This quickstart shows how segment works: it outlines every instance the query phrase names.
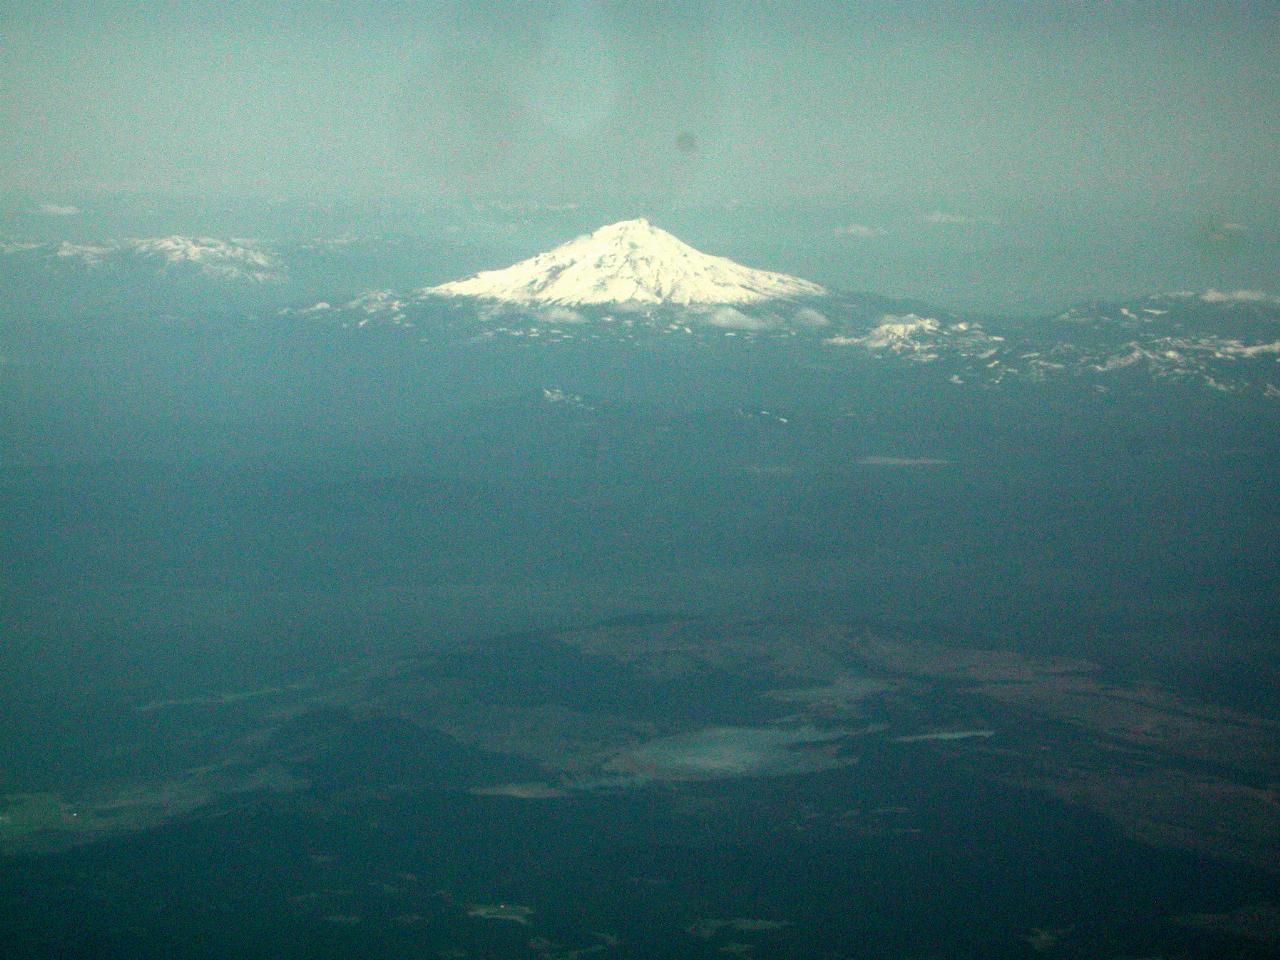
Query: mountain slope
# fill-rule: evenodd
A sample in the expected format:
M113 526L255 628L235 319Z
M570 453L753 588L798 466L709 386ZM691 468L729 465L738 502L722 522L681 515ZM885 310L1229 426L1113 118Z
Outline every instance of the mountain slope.
M817 284L783 274L747 268L728 259L703 254L642 218L611 224L506 269L482 272L469 278L429 288L428 293L445 296L463 296L519 303L546 303L566 306L609 303L738 304L824 295L826 291Z

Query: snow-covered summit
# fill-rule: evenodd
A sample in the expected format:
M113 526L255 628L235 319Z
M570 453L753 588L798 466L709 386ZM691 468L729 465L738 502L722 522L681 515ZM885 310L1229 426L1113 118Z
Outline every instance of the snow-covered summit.
M825 295L825 289L814 283L780 273L751 269L725 258L704 254L641 218L614 223L505 269L482 272L465 279L427 289L428 294L482 298L508 302L577 305L611 303L736 304Z

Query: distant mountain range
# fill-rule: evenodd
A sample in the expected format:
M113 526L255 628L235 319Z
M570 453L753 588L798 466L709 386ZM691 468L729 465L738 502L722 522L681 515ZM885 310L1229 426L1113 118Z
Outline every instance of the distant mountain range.
M34 244L18 243L0 244L0 253L19 260L93 269L118 269L133 266L148 266L156 269L233 281L260 283L278 282L284 279L285 270L280 261L261 244L253 240L225 239L174 235L165 237L120 239L93 243L64 242L53 244Z
M1102 390L1123 377L1184 382L1218 391L1280 397L1280 299L1255 291L1169 292L1120 303L1089 303L1045 319L968 318L924 304L867 295L834 293L803 279L756 270L700 253L642 219L615 223L516 265L403 295L378 290L340 306L319 303L301 313L330 317L347 326L389 325L413 327L428 335L552 343L583 340L642 341L658 337L793 341L835 358L931 366L952 383L999 384L1008 381L1084 380Z
M92 243L0 244L0 258L10 278L51 277L76 291L75 276L91 277L102 287L127 276L134 290L163 288L166 282L195 281L191 302L213 287L282 318L331 324L339 328L390 327L412 329L419 340L461 342L509 341L544 345L603 342L641 344L656 341L787 343L805 351L806 362L897 364L954 384L1079 382L1101 391L1125 381L1182 383L1219 392L1280 399L1280 298L1258 291L1178 291L1127 300L1081 304L1053 317L1025 318L961 315L922 302L832 291L808 280L749 267L698 251L642 218L608 225L513 266L403 293L388 288L296 306L307 291L351 289L352 277L325 270L350 241L287 243L177 236ZM358 241L360 263L377 262L380 241ZM413 251L393 249L393 241L383 241L386 258L412 261Z

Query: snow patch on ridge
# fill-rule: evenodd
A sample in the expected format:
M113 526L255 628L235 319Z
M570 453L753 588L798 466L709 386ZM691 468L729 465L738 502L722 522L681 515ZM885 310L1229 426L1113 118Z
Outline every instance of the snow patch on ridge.
M173 235L164 237L106 241L102 243L77 243L63 241L54 252L56 257L65 260L77 260L87 267L98 267L111 262L132 260L157 263L166 268L188 268L208 276L231 280L246 280L254 282L271 282L283 279L283 271L274 259L251 241Z

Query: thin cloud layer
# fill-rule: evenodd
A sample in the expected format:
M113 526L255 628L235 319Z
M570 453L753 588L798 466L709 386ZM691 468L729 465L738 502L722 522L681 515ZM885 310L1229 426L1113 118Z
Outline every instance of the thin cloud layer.
M837 227L833 231L836 237L873 238L882 236L885 231L872 226L860 223L853 223Z
M936 225L952 225L995 224L999 222L994 218L985 216L975 216L939 210L935 210L926 214L921 218L924 223Z
M1231 291L1221 291L1211 288L1200 295L1200 300L1211 303L1240 302L1266 302L1272 299L1266 292L1260 290L1244 289L1239 289Z
M711 326L726 329L748 331L760 331L770 328L770 323L765 319L751 316L731 307L722 307L708 315L706 321Z
M797 311L793 318L796 323L810 327L823 327L829 325L830 321L825 315L814 309L805 307Z

